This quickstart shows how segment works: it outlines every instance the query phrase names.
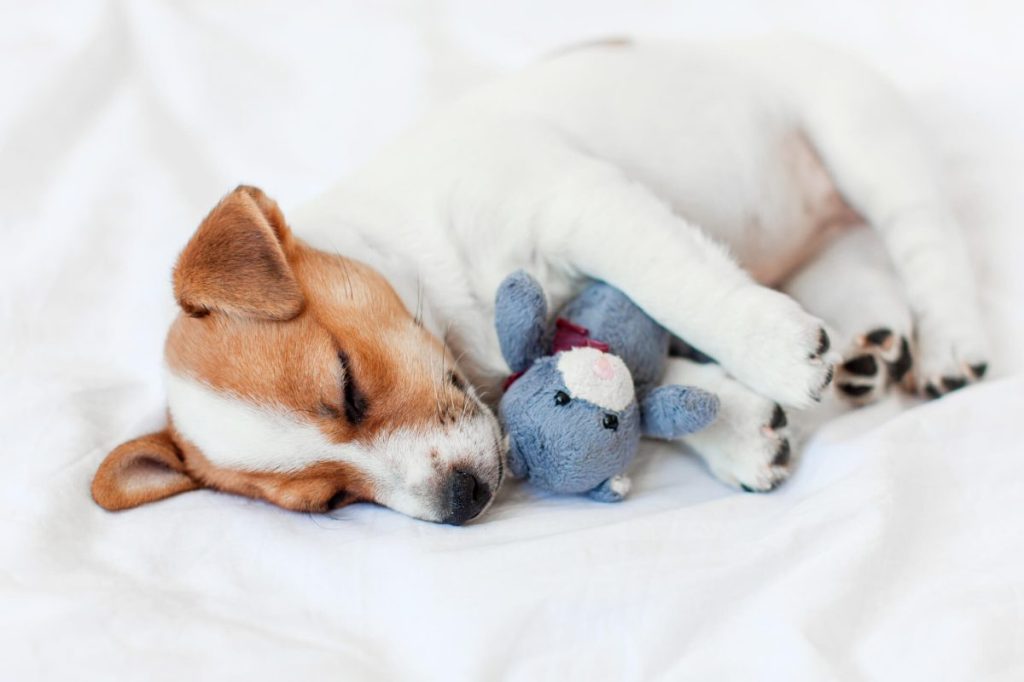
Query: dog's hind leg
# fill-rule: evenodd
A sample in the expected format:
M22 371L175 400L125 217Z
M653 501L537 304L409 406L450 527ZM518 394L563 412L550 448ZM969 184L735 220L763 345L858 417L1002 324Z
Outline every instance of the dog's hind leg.
M806 131L845 200L878 232L906 294L917 333L917 353L914 375L918 391L934 398L981 378L987 368L987 342L980 319L978 302L965 239L936 177L934 160L914 118L898 93L878 75L851 60L838 57L824 62L793 49L785 54L790 63L781 66L793 77L794 91L799 93Z
M837 369L834 384L839 395L853 404L867 404L884 396L892 385L909 384L913 362L913 341L912 316L905 294L879 236L864 225L846 229L814 260L803 267L782 286L783 290L801 303L807 311L820 317L828 324L837 349L843 354L843 362Z

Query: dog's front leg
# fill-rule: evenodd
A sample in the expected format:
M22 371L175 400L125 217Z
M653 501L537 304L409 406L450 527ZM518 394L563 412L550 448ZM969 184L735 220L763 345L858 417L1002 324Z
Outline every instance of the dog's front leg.
M547 254L563 254L569 265L584 274L616 285L662 325L718 361L733 376L757 392L789 406L804 407L819 399L832 377L836 355L829 353L830 341L820 320L806 313L793 299L755 283L727 254L700 229L677 216L646 187L626 178L616 167L584 156L558 185L557 191L534 216L543 222L539 227Z

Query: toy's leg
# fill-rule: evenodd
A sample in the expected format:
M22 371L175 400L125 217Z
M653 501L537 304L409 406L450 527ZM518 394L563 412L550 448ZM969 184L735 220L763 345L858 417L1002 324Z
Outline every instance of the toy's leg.
M834 361L839 356L828 353L830 342L820 320L807 313L790 297L757 284L725 252L700 229L679 217L646 187L625 177L615 166L577 153L564 177L550 191L551 199L531 216L538 221L545 254L565 254L565 266L617 286L662 325L719 361L732 376L760 393L790 406L805 407L817 400L832 378Z
M595 500L603 502L618 502L624 499L631 486L631 482L629 478L623 475L616 475L606 480L588 493L589 497Z
M904 293L879 236L865 225L845 231L821 254L792 277L782 288L809 311L825 319L838 349L843 353L844 362L838 367L834 384L839 395L854 404L867 404L884 396L890 387L910 378L909 372L913 364L912 343L912 316Z
M932 398L981 378L986 369L987 344L980 320L975 285L965 240L936 178L928 147L898 93L878 77L854 63L843 63L822 79L803 79L807 87L804 105L807 130L843 196L879 234L903 288L914 318L917 340L914 375L918 390Z
M670 358L664 383L693 385L717 394L720 402L718 418L707 428L683 439L704 459L714 476L727 484L752 492L766 492L775 488L789 476L793 462L785 412L777 403L756 393L729 376L719 364L701 363L685 358Z

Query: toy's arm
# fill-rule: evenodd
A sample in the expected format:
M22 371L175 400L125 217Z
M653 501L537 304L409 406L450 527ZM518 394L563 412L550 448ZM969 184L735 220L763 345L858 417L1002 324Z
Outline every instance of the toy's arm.
M666 440L672 440L702 429L716 419L719 406L718 396L698 388L679 385L666 385L653 390L641 401L642 427L643 435Z
M533 361L544 354L543 343L546 329L547 303L543 290L538 282L523 270L518 270L507 277L498 288L495 304L495 323L502 353L512 372L522 372L529 368Z
M588 493L589 497L595 500L603 502L618 502L623 500L625 496L629 491L631 486L631 480L626 476L621 474L610 477Z

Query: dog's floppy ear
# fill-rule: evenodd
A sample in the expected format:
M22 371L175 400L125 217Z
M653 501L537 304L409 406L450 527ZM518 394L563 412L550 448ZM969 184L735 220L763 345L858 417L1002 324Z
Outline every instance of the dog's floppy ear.
M91 489L93 498L101 507L110 511L123 510L203 487L186 472L180 451L168 432L164 430L131 440L119 446L107 455L94 476Z
M220 201L203 221L179 257L173 273L174 292L179 305L189 315L200 317L214 311L275 320L289 320L302 312L303 296L286 257L293 238L276 203L255 187L240 186Z
M643 435L664 440L672 440L705 428L716 418L719 407L719 400L716 395L698 388L679 385L668 385L659 387L648 393L641 402L642 428Z
M502 353L512 372L523 372L539 357L543 355L543 341L546 329L547 305L542 287L535 279L523 270L518 270L507 277L498 288L495 307L495 323Z

